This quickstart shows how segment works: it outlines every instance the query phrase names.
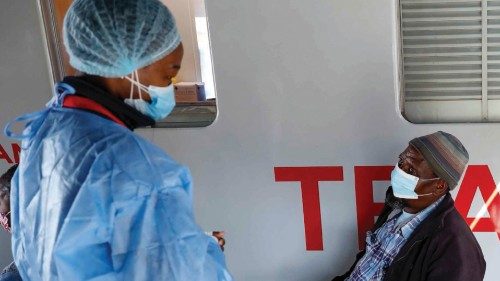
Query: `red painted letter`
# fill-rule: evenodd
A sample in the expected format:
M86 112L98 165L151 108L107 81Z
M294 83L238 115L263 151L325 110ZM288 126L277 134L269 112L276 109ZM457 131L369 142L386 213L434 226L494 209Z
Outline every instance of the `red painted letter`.
M20 156L20 152L21 150L19 144L15 143L12 143L12 149L15 163L19 164Z
M303 205L304 220L306 244L306 250L311 251L322 251L323 249L321 214L319 191L318 185L319 181L343 181L343 171L342 167L275 167L275 182L301 182L302 201Z
M467 169L455 201L455 205L460 214L461 214L474 232L496 232L500 238L500 197L499 193L496 189L496 185L492 175L487 165L470 165ZM491 218L472 218L468 217L468 213L472 204L475 193L478 188L486 204L486 208Z
M373 181L389 181L391 173L394 168L393 166L354 166L355 178L356 207L357 211L358 237L359 249L364 249L366 232L374 226L374 217L380 214L383 207L384 203L375 203L373 200Z
M12 164L13 163L11 159L1 144L0 147L0 159L5 159L5 161L6 161L10 164Z

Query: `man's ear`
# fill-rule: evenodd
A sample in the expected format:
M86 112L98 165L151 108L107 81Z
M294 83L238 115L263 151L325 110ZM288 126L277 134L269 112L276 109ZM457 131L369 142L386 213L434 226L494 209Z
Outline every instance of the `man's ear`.
M449 190L448 185L448 183L444 180L443 179L439 179L436 184L435 187L434 194L438 196L442 195L445 193Z

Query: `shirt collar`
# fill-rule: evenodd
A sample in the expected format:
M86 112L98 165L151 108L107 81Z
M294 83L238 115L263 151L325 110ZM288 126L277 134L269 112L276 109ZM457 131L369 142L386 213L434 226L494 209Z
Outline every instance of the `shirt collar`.
M442 202L445 197L444 195L436 201L423 210L419 212L416 216L409 221L403 226L401 228L401 233L405 239L408 239L409 237L422 221Z

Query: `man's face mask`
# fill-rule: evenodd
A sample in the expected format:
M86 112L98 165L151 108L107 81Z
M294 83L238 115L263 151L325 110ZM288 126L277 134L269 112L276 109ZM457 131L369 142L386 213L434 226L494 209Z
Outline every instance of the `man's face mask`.
M397 164L391 174L391 183L393 190L394 196L399 198L406 199L417 199L422 196L428 196L434 193L418 194L415 191L417 186L419 182L424 182L438 179L440 178L426 179L420 179L417 177L404 172Z
M10 233L11 232L10 221L10 212L6 213L7 214L0 213L0 222L3 228Z

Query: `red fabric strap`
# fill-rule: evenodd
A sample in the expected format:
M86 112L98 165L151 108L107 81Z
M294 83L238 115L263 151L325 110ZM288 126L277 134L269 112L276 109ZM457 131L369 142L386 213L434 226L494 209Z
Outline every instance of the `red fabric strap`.
M125 123L122 121L107 109L98 103L90 99L84 97L72 95L67 95L64 99L63 103L63 107L68 108L82 109L92 111L98 113L123 126L126 127Z

